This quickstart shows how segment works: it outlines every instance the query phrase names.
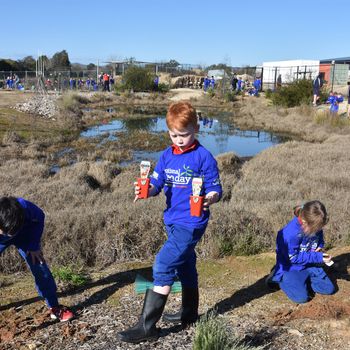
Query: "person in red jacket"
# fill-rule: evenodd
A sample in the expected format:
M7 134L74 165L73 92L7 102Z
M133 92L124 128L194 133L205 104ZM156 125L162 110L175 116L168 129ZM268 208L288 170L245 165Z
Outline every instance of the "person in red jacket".
M106 73L104 73L103 76L103 85L104 83L103 91L110 91L109 82L109 75Z

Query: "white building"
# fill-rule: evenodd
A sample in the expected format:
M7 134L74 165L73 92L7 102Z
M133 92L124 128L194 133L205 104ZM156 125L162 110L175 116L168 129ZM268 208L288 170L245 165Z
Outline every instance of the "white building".
M273 89L276 85L277 80L279 75L281 75L282 84L291 82L296 80L305 78L308 79L313 79L319 74L320 64L320 60L286 60L288 61L283 61L263 62L262 69L263 67L263 81L264 89L270 88Z

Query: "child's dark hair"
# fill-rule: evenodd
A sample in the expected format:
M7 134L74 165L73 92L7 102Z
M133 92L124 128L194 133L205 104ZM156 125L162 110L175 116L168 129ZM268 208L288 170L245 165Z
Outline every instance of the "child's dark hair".
M324 204L317 200L313 200L315 201L310 201L302 205L294 207L294 215L301 218L301 219L306 221L307 225L310 227L310 231L314 233L322 229L322 227L326 225L329 219Z
M22 227L24 222L25 216L24 210L16 198L12 197L0 197L0 230L9 235L13 235L17 233L18 230Z

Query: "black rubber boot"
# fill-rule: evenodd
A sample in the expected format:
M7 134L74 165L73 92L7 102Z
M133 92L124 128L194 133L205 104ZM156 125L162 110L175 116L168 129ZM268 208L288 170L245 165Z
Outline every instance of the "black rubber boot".
M156 327L156 324L159 320L163 312L167 299L167 295L164 295L157 293L150 289L149 288L146 292L142 313L137 324L134 326L124 331L118 333L118 337L121 341L133 343L137 343L148 340L155 340L159 337L158 330Z
M165 322L177 324L181 324L183 328L185 328L194 323L198 320L199 295L198 287L196 288L191 288L183 286L182 289L182 305L181 310L174 314L164 314L163 319Z

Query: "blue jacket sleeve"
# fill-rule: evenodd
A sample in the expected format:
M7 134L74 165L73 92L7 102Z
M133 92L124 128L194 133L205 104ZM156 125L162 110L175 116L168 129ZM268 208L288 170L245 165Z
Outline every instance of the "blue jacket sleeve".
M164 165L164 153L163 153L158 162L151 176L150 181L153 186L157 189L157 194L159 194L164 186L165 182Z
M313 264L322 263L323 261L323 256L322 252L302 251L300 251L300 241L299 239L296 235L292 237L291 236L288 242L288 253L290 261L293 264L300 264L304 265L309 264Z
M27 236L26 241L28 242L27 249L30 251L35 251L40 249L40 243L44 228L44 224L45 216L44 212L36 205L28 201L23 199L19 199L20 204L21 204L25 211L25 223L23 229L26 231L22 233Z
M208 156L204 161L202 168L202 175L204 179L204 184L205 194L207 194L212 191L216 191L219 195L220 199L222 195L222 188L220 180L219 173L216 160L215 159L211 154L208 154Z

